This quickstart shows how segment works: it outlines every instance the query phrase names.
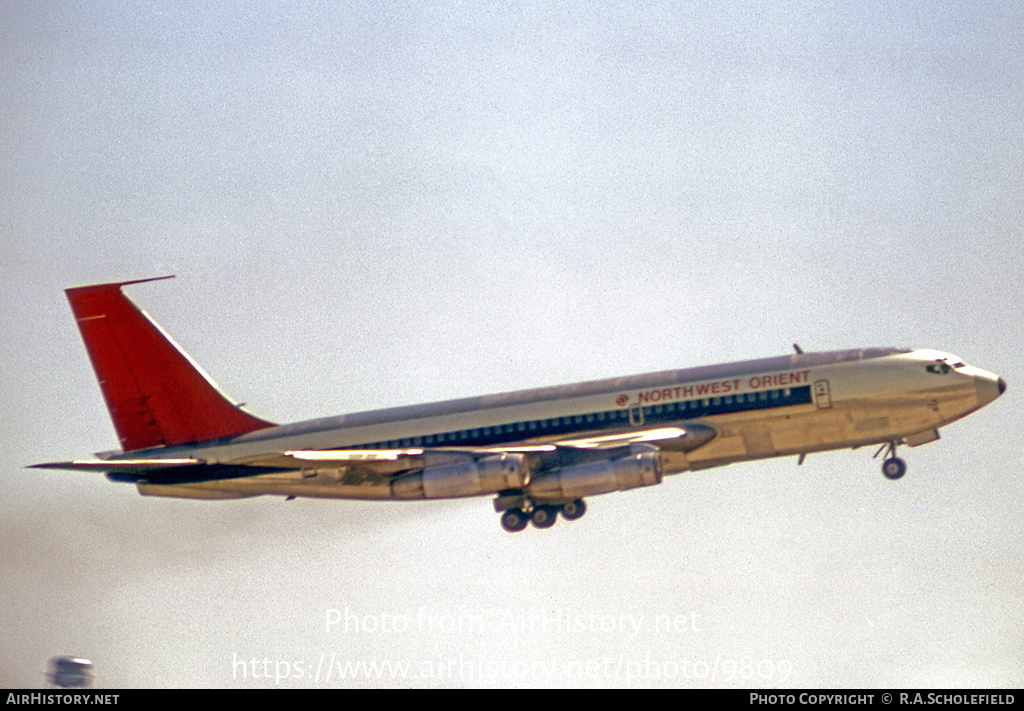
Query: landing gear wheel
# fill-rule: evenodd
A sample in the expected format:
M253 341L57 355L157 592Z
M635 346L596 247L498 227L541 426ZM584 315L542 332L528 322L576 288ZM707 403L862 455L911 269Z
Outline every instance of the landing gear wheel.
M501 517L501 524L504 529L509 532L518 532L524 530L530 519L521 509L514 508L505 511Z
M557 507L543 505L534 507L531 516L531 520L534 526L539 529L544 529L549 528L554 525L557 520Z
M893 480L897 480L904 476L906 469L906 464L902 459L895 457L884 460L882 468L883 475L888 479Z
M563 518L569 521L573 521L579 519L585 514L586 510L585 502L581 499L578 499L570 503L564 504L561 511Z

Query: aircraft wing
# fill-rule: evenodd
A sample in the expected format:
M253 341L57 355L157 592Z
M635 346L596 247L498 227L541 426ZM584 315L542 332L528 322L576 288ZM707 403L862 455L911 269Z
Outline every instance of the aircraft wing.
M692 424L683 426L676 426L637 430L614 434L589 437L576 437L558 440L556 446L583 449L611 449L641 443L651 444L660 448L672 449L678 451L691 451L710 440L715 434L714 429L706 425Z
M272 472L282 472L306 469L341 469L384 477L449 461L506 453L534 454L544 460L545 453L559 453L562 458L575 452L592 452L587 458L592 460L600 451L614 457L614 451L641 444L651 448L688 452L712 440L717 432L707 424L691 423L677 426L644 429L608 435L574 437L483 447L377 449L293 450L263 453L224 461L212 461L201 458L137 458L82 460L36 464L30 467L79 471L105 472L117 476L146 478L150 475L163 475L153 478L197 481Z

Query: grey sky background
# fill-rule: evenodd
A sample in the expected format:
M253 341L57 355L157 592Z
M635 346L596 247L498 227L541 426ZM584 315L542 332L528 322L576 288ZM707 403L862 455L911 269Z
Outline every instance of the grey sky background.
M1024 672L1021 494L1021 270L1024 260L1024 11L1018 3L601 3L33 3L0 2L0 404L0 686L41 687L47 658L69 652L95 661L99 687L508 686L1019 686ZM888 345L943 348L1008 380L1006 396L944 432L942 441L906 452L908 476L889 483L865 449L747 464L673 477L658 487L593 498L582 521L506 535L488 500L398 504L264 499L229 502L159 501L94 475L26 470L23 466L116 448L116 438L62 291L69 286L175 273L177 280L131 287L129 292L233 398L274 422L785 353L796 340L807 350ZM406 678L310 679L319 659L409 664ZM233 663L270 660L279 685ZM324 624L331 609L357 616L360 630ZM405 618L406 629L365 629L383 616ZM655 617L685 619L680 629L655 629Z

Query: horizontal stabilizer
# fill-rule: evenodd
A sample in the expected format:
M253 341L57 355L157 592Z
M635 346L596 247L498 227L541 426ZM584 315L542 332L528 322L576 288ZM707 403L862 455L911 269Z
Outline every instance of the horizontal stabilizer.
M132 459L110 460L81 460L65 462L59 462L30 465L31 468L55 469L76 471L137 474L167 469L201 465L203 460L189 458L175 459L167 459Z

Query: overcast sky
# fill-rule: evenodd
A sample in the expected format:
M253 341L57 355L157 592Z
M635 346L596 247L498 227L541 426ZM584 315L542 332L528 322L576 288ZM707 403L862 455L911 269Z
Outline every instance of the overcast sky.
M627 3L0 2L0 564L0 686L41 687L47 658L72 653L95 661L98 687L511 686L1021 686L1024 660L1021 416L1024 230L1024 12L1018 2ZM178 279L130 287L129 292L233 397L274 422L786 353L796 341L807 351L888 345L941 348L1006 378L1007 396L945 431L941 441L906 452L908 476L890 483L866 449L752 463L670 478L657 487L592 498L583 520L507 535L487 499L402 504L262 498L224 503L151 499L96 475L23 469L115 448L118 443L62 291L73 285L167 275ZM348 679L311 678L323 662L402 665Z

